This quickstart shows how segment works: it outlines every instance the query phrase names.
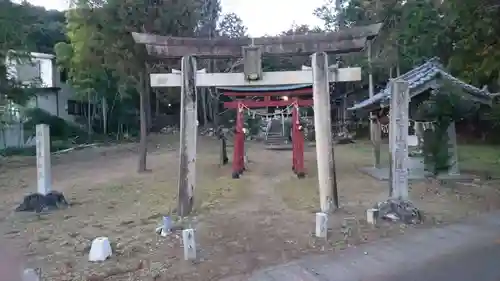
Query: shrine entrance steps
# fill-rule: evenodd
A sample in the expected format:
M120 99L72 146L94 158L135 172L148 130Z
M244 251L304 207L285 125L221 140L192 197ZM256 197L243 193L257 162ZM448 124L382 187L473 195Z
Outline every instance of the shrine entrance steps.
M269 132L266 137L266 142L265 140L266 148L266 149L271 150L292 150L292 143L289 139L289 138L284 136L280 133L275 133Z

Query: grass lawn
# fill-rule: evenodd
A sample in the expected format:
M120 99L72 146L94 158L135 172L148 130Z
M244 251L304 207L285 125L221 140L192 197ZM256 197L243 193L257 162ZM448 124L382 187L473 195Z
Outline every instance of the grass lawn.
M495 177L500 177L500 146L496 145L466 144L459 144L458 147L459 167L461 172L475 174L482 176L487 175ZM348 147L349 150L355 150L360 158L367 158L373 159L372 148L371 143L367 140L362 140ZM388 165L389 161L388 147L388 143L383 143L381 150L381 159L382 165ZM343 149L340 145L338 149Z
M469 144L465 145L459 145L458 153L459 153L459 161L460 168L463 172L467 172L482 175L480 174L485 174L496 177L500 176L500 146L484 145L472 145Z

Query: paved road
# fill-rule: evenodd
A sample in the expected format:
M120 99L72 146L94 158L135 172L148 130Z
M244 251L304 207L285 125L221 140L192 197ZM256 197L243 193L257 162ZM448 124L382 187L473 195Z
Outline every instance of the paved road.
M257 271L252 276L245 278L239 277L227 278L222 281L403 281L500 281L500 212L494 212L462 223L439 228L422 230L410 235L406 235L393 239L387 239L365 245L357 248L353 248L334 254L311 257L290 263Z
M459 281L500 281L500 245L491 245L493 246L479 247L452 254L446 254L431 260L413 269L409 270L383 278L384 281L444 281L448 280Z

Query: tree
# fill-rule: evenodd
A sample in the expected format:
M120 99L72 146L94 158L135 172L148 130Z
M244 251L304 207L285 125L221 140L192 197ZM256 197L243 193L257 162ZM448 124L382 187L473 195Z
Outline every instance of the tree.
M197 36L211 39L217 36L217 24L221 9L221 5L219 0L203 0L201 4L201 16L197 31ZM214 91L213 89L202 88L199 92L199 100L201 111L201 117L202 125L206 126L209 121L209 115L212 120L215 119L213 107L214 103L212 99ZM215 61L211 59L207 60L202 60L197 63L201 67L207 68L209 72L214 72L215 68Z
M25 23L31 21L32 17L28 12L25 6L13 3L8 0L0 1L0 93L3 93L0 97L0 103L4 104L8 101L13 101L22 104L29 99L32 93L29 91L29 86L20 84L15 77L9 74L8 70L7 61L17 61L17 62L29 60L29 54L27 51L32 50L35 42L29 41L28 34L32 31L32 27Z
M29 50L43 53L53 53L54 45L59 42L63 42L67 41L64 28L65 24L65 13L57 10L46 10L45 8L31 5L25 2L22 6L26 11L29 16L29 19L23 23L28 26L29 30L27 34L27 40L34 43L33 48Z
M412 68L433 57L439 57L452 74L478 87L485 85L494 92L500 92L500 38L500 24L497 19L500 7L496 1L490 0L481 1L465 0L414 0L410 1L384 0L367 1L363 0L351 0L345 3L341 9L336 9L334 0L330 0L324 5L315 10L316 15L325 22L325 29L331 30L335 28L335 23L341 19L346 26L364 25L381 21L384 25L374 44L373 74L375 84L384 85L389 78L405 72ZM497 122L497 117L495 113L496 105L491 109L481 108L475 120L475 128L483 129L487 123L491 129ZM349 65L357 65L366 66L366 61L363 54L347 55ZM488 135L482 130L483 137Z
M227 14L223 15L218 25L218 32L219 36L229 38L241 38L247 36L247 27L244 25L242 20L236 14L232 13Z
M307 65L310 61L310 57L306 56L286 56L284 57L267 57L263 58L263 69L266 71L282 71L297 70L301 69L301 65ZM306 25L293 25L290 29L282 32L281 35L305 35L307 34L321 32L321 30L317 29L310 29L310 27Z
M96 96L100 99L116 96L120 99L137 97L140 102L140 154L138 172L146 171L147 144L146 140L147 128L147 111L150 106L149 100L150 90L147 77L149 66L146 62L148 56L144 47L135 43L130 32L145 32L163 35L184 36L193 36L198 25L201 13L199 0L173 1L161 1L153 5L149 1L133 0L98 0L94 1L86 0L80 0L75 3L75 8L67 13L69 45L58 45L58 57L62 66L69 68L72 81L82 95L91 96ZM108 88L116 88L119 94L109 93Z
M497 19L500 11L500 6L494 1L451 0L443 2L444 8L448 12L445 18L449 27L447 30L449 35L453 40L451 43L453 53L450 56L449 65L451 69L468 82L478 85L489 85L491 90L500 90L499 74L500 68L500 24Z
M378 51L375 57L374 64L385 71L395 66L399 66L402 71L407 70L427 59L434 56L440 57L444 63L449 65L451 71L468 82L478 85L486 84L495 89L499 88L497 80L498 75L500 50L499 46L500 24L496 19L500 8L496 2L491 0L482 1L460 0L441 1L417 0L408 1L386 0L365 1L361 0L349 0L340 10L341 14L335 9L334 0L329 0L326 4L316 9L315 14L324 21L326 30L334 28L334 24L341 16L347 26L360 25L377 22L384 22L384 27L376 41Z
M347 27L382 22L384 25L374 44L373 65L373 72L376 84L385 83L390 76L394 77L398 74L406 71L428 59L435 56L446 56L449 52L451 44L446 32L448 28L447 22L442 18L447 14L436 1L422 0L403 1L391 0L378 0L374 1L352 0L344 4L341 10L336 10L333 1L331 0L316 10L315 14L325 22L325 28L331 30L340 18ZM345 56L350 65L356 65L366 66L366 57L364 53Z

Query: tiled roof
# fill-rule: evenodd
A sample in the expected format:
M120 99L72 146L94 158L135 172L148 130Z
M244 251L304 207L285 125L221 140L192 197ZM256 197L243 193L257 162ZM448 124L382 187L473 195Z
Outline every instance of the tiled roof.
M465 83L454 77L445 71L438 58L434 57L423 64L396 78L409 82L410 96L413 96L412 91L435 79L439 74L441 79L442 78L460 87L469 94L482 100L488 100L491 98L489 93L486 91ZM377 103L382 104L387 104L391 98L389 83L384 89L372 97L361 102L348 109L349 110L355 110L367 107Z

